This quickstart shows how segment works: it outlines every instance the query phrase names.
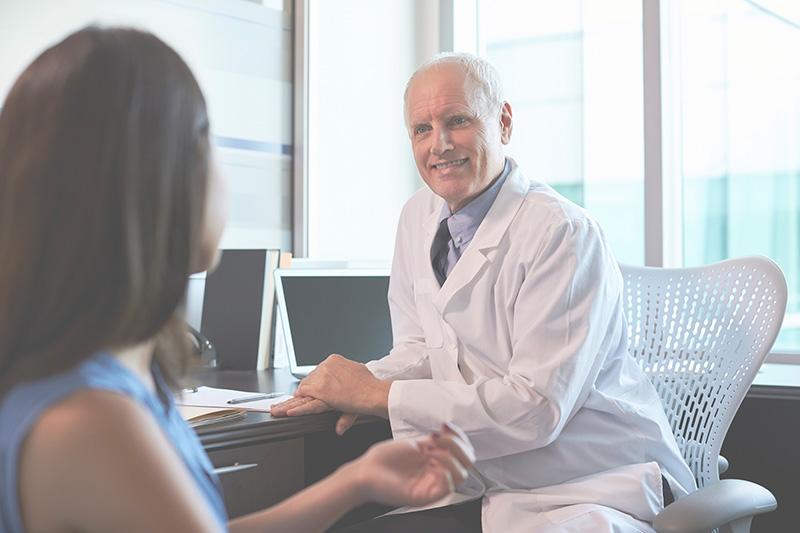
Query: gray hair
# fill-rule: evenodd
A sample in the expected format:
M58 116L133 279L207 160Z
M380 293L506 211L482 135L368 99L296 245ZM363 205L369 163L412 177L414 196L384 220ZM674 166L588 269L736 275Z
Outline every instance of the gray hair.
M466 53L445 52L438 54L425 62L414 72L407 82L404 94L404 115L408 118L408 94L413 81L422 73L430 69L439 67L448 64L454 64L460 66L468 78L475 82L479 95L490 110L500 109L504 102L502 87L499 76L495 68L487 61L480 57Z

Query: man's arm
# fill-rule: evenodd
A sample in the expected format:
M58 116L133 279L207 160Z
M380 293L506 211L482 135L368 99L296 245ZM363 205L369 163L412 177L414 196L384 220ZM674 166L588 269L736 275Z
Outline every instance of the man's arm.
M589 220L564 222L551 228L537 256L527 264L527 273L515 301L512 331L512 356L505 375L494 378L480 378L473 384L424 380L395 381L389 393L389 416L395 436L425 431L440 420L452 421L463 428L475 446L478 461L546 446L557 438L566 423L583 404L601 367L606 351L625 335L618 308L621 285L613 258L607 250L599 229Z

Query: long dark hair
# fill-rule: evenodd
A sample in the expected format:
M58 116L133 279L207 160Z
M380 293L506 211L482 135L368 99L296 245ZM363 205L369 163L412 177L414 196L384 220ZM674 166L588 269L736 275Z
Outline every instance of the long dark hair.
M151 34L131 29L90 27L74 33L41 54L21 75L10 91L0 115L0 394L17 382L69 369L104 348L127 346L157 337L156 357L173 383L186 362L185 337L181 309L191 268L198 253L209 167L208 122L204 97L191 71L175 51Z

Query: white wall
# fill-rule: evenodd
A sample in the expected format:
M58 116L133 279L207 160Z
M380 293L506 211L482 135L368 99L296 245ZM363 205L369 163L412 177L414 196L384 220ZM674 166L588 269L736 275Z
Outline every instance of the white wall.
M422 184L415 167L403 119L403 93L407 79L420 62L435 51L438 44L438 2L430 0L309 0L308 99L308 185L309 191L308 256L312 258L389 261L392 255L396 225L402 205Z

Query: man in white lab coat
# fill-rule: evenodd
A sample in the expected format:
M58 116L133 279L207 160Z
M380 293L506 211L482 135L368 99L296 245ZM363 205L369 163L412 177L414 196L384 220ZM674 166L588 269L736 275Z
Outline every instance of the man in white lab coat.
M408 201L400 217L389 291L394 344L390 354L365 366L333 354L300 384L295 398L273 409L275 416L291 416L337 409L343 412L336 429L342 434L360 413L388 417L396 439L436 430L446 420L462 427L477 452L475 471L463 494L435 509L380 518L351 531L484 531L489 533L589 531L593 532L652 531L649 523L669 499L694 489L694 479L680 454L656 392L627 351L626 330L622 309L622 280L616 262L595 219L542 183L530 180L503 151L512 134L512 109L502 98L498 76L488 63L470 55L450 55L437 57L420 68L409 81L405 101L406 120L417 167L427 186Z

